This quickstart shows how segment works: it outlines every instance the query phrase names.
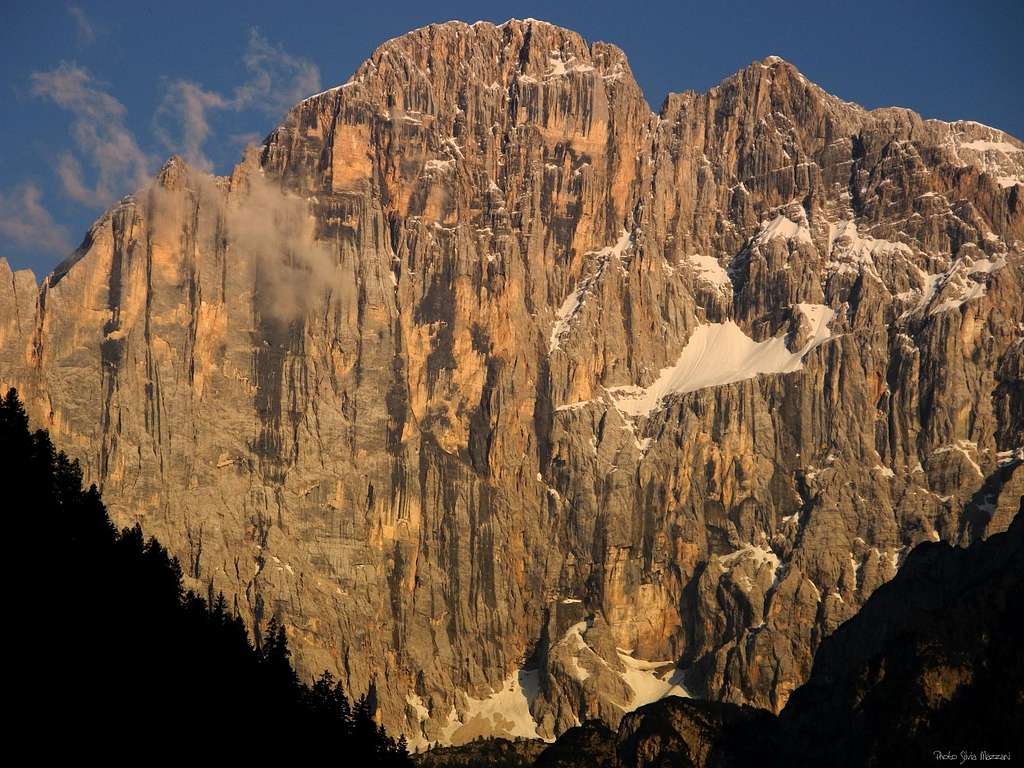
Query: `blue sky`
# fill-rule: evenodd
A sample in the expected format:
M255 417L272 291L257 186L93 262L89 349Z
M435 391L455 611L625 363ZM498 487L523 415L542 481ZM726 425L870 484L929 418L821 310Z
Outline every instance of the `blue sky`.
M135 189L172 151L186 153L220 174L230 171L246 142L259 140L274 127L289 104L306 94L343 82L380 42L422 25L450 19L503 21L511 17L535 17L575 29L589 40L603 40L622 46L652 107L658 109L667 91L705 90L752 61L773 54L782 56L827 90L866 107L905 105L928 117L974 119L1024 138L1024 91L1020 42L1024 37L1024 0L808 2L682 2L515 2L279 2L128 2L76 3L0 0L0 116L5 150L0 153L0 251L14 266L45 274L79 242L91 222L114 199Z

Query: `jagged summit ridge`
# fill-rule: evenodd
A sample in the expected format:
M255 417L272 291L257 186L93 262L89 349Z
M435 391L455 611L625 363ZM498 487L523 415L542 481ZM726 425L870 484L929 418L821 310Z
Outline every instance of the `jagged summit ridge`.
M360 82L368 76L372 76L383 58L390 56L412 57L419 72L427 75L431 74L431 67L424 64L424 59L436 53L436 45L438 41L462 46L461 51L469 60L462 63L469 69L481 62L472 60L473 47L480 47L495 58L495 64L503 62L505 71L520 65L524 76L544 75L544 53L550 53L560 57L563 53L574 56L583 54L588 59L597 52L610 52L625 64L625 55L617 46L600 42L588 45L577 32L535 19L512 19L500 24L480 20L472 24L455 20L423 26L387 41L379 46L345 83L308 98L315 98L331 94ZM543 43L552 43L556 46L548 51L541 50L533 43L534 30ZM538 70L538 59L531 54L531 50L540 57ZM556 64L554 69L564 74Z
M425 25L393 38L381 44L345 83L327 89L307 98L311 99L333 93L352 84L374 68L374 64L382 55L395 50L406 51L410 48L430 47L430 41L440 36L450 35L476 37L480 35L504 34L507 39L516 34L523 38L527 38L533 26L553 32L556 37L570 42L571 47L593 51L595 46L617 52L628 68L628 58L621 48L611 43L601 42L587 43L577 32L546 21L532 18L511 18L501 23L481 20L471 23L456 19ZM806 81L793 64L778 55L769 55L751 63L746 69L782 66L788 69L799 78ZM741 70L730 77L739 77L745 70ZM675 94L668 93L666 99Z
M348 84L303 101L227 178L212 179L172 160L158 183L115 206L97 221L79 252L33 295L0 269L0 385L20 388L32 413L99 485L118 523L140 522L181 558L192 587L225 591L251 628L280 617L301 670L331 669L356 694L374 684L383 721L421 746L489 733L534 732L547 739L594 715L614 722L654 694L671 690L779 709L808 673L816 645L895 573L908 547L932 538L961 543L1005 529L1020 503L1023 432L1021 255L1024 225L1019 142L983 126L923 120L909 110L863 110L826 95L782 61L758 61L704 94L672 94L654 115L619 50L544 23L428 26L380 46Z

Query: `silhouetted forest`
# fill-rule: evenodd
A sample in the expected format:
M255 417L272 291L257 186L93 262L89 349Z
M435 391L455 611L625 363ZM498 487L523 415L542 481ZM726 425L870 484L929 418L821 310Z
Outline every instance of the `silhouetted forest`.
M147 540L138 526L118 531L112 523L94 485L83 491L80 466L54 447L46 431L30 432L27 416L14 388L0 402L0 469L8 547L19 547L15 562L26 563L31 572L16 574L27 595L11 634L25 650L14 673L25 682L26 701L17 703L22 718L64 746L113 748L129 739L163 749L176 750L186 743L197 750L208 739L235 746L244 755L264 747L304 750L320 743L348 765L411 766L403 740L396 742L374 723L366 694L352 702L328 672L311 685L301 683L292 667L284 629L272 619L262 632L258 649L251 643L244 625L221 595L205 598L183 589L181 565L153 538Z

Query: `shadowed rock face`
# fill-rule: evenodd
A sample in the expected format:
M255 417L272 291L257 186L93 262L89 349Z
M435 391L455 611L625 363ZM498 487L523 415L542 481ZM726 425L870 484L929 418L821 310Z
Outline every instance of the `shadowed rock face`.
M223 590L254 629L280 615L302 671L332 670L357 693L374 683L383 722L420 744L486 734L551 737L594 715L610 721L667 688L676 662L693 694L778 710L809 673L816 646L896 572L908 547L933 538L963 544L1007 528L1020 503L1024 436L1024 144L977 123L929 121L901 108L867 111L828 95L778 58L756 62L705 94L671 94L653 115L619 50L539 21L434 25L384 43L346 84L302 101L230 177L211 179L170 160L152 186L110 209L32 298L32 280L0 263L0 385L20 388L32 413L98 484L118 522L139 521L178 555L193 585Z
M1019 717L1024 709L1024 664L1019 651L1024 632L1020 608L1024 594L1024 517L1016 517L1009 531L961 550L942 543L923 543L912 552L897 577L874 593L859 613L821 643L808 682L796 690L778 718L766 711L728 703L669 698L644 707L624 717L616 734L595 721L567 732L537 758L536 766L628 768L680 767L725 768L732 766L815 766L934 765L937 752L959 762L963 751L984 762L983 752L1012 759L1024 746Z

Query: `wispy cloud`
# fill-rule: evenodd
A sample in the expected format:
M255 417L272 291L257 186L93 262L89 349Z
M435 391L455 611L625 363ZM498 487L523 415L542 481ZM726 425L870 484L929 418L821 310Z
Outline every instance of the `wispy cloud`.
M285 189L280 180L265 174L260 170L259 151L254 147L248 147L237 169L231 187L219 184L213 175L193 168L182 169L187 175L185 182L167 187L153 185L144 199L154 241L177 242L180 238L182 217L190 214L196 196L203 200L205 213L198 219L198 226L208 228L200 239L214 238L225 243L232 256L232 269L245 276L254 288L253 305L261 317L287 323L301 316L328 297L348 304L355 301L353 282L339 266L337 248L331 241L318 240L316 222L308 200Z
M145 187L159 159L147 151L129 128L125 105L111 94L109 86L76 63L63 62L51 70L34 72L31 77L31 92L70 113L69 129L75 147L58 155L53 166L64 193L74 201L92 207L104 207L126 193ZM180 154L198 170L213 170L203 148L213 134L212 119L218 112L250 111L277 117L301 98L320 89L319 71L313 63L293 55L268 40L256 29L250 29L246 50L242 60L246 75L243 82L232 90L221 93L185 79L167 80L166 91L153 119L153 134L169 151ZM69 6L68 12L76 22L83 40L95 37L96 27L78 6ZM238 135L232 134L223 140L236 145Z
M240 133L232 133L226 139L233 145L243 147L259 143L262 137L261 134L254 132L244 132Z
M22 183L8 193L0 192L0 235L21 246L48 253L64 254L71 250L70 240L66 229L55 222L48 210L42 205L40 189L33 183Z
M180 153L191 165L203 170L208 170L213 166L203 152L203 146L210 133L208 111L230 108L230 102L216 92L210 91L195 83L183 80L177 80L170 83L154 118L154 130L158 137L169 150ZM177 132L170 126L177 126Z
M286 321L307 310L311 301L324 292L339 295L350 288L340 277L333 250L318 241L307 201L291 195L259 171L258 154L252 149L245 150L245 188L229 199L210 174L212 167L203 150L213 136L216 116L231 112L278 117L300 99L320 89L319 71L313 63L290 54L251 28L242 62L244 76L236 87L217 91L185 79L166 80L163 98L153 118L153 135L171 151L183 155L192 167L187 188L220 205L232 246L245 256L257 288L259 313ZM155 231L179 227L184 191L149 184L157 160L130 129L126 106L111 94L110 87L78 64L65 62L50 70L31 74L31 92L67 112L72 145L57 157L54 166L62 190L70 199L89 206L106 206L125 193L148 187ZM39 185L25 182L6 193L0 190L0 238L44 252L68 253L72 249L67 230L57 224L43 204ZM83 40L96 33L87 16L72 5L68 11L79 25ZM219 140L229 145L259 140L254 134L227 133Z
M94 23L80 6L74 5L69 5L67 10L74 23L79 43L85 45L89 45L96 41L97 34L97 29Z
M316 226L307 201L283 190L276 182L253 170L258 166L254 156L248 152L244 188L231 201L227 211L228 235L231 247L249 267L256 287L255 304L261 315L283 321L289 321L305 313L326 294L343 295L352 290L350 282L344 280L333 251L328 245L316 239Z
M313 63L287 53L283 48L268 41L256 28L249 31L248 45L242 61L249 77L230 94L221 94L189 80L171 80L154 119L154 131L168 148L182 153L188 162L201 168L209 168L211 164L203 152L203 145L211 133L210 114L216 111L234 111L251 110L277 117L293 106L299 99L321 89L319 70Z
M274 117L281 115L302 98L320 90L320 74L315 64L287 53L281 46L272 44L255 27L250 30L247 51L243 60L246 68L250 74L250 80L236 90L235 101L241 106L250 106Z
M80 159L68 151L58 159L57 170L65 191L72 199L87 205L106 205L120 195L144 185L153 165L151 158L140 148L133 134L125 125L126 110L123 104L107 92L104 84L94 79L88 71L78 65L66 62L49 71L32 73L32 93L52 102L72 115L70 130L79 153L94 170L92 182L86 178Z

